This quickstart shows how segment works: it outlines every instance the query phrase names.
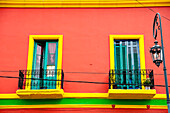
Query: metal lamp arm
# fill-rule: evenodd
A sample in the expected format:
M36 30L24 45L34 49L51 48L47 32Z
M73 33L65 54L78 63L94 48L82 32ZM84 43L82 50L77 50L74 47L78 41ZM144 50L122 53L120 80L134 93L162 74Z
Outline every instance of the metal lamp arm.
M156 41L157 35L157 30L160 30L161 38L162 53L163 57L163 65L164 75L165 81L166 91L167 101L168 109L168 113L170 113L170 105L169 94L168 83L167 78L167 74L165 62L164 47L163 42L162 27L161 21L161 17L159 13L156 13L154 20L153 27L153 36ZM158 20L159 18L159 22Z

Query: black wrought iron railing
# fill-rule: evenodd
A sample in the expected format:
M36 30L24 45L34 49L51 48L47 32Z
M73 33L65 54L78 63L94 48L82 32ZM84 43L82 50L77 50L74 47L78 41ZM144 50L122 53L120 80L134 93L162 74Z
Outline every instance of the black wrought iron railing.
M64 79L64 73L62 69L52 70L48 69L46 70L20 70L19 72L19 76L18 89L33 89L31 90L36 89L63 89Z
M154 79L153 70L149 69L140 69L130 70L126 70L122 69L124 70L110 70L109 73L109 89L142 89L143 86L149 86L151 90L152 89L154 88Z

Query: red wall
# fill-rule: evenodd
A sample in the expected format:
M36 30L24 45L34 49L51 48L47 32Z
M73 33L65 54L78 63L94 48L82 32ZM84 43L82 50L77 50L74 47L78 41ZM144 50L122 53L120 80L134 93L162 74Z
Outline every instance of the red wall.
M0 11L0 75L7 76L19 76L17 72L2 72L2 70L11 70L17 71L21 69L26 69L27 61L28 45L28 41L29 35L64 35L63 58L63 68L64 72L94 72L109 73L109 34L131 34L133 35L138 34L144 35L145 39L145 45L146 67L148 69L154 69L154 74L163 74L163 70L162 65L158 68L153 64L149 52L149 47L154 45L153 33L152 29L153 25L153 21L155 14L146 8L116 8L104 9L100 8L96 9L54 9L13 9L1 8ZM108 90L108 85L98 84L70 83L64 83L64 92L95 92L106 93ZM65 80L78 80L89 81L108 82L108 74L85 74L65 73ZM170 34L169 30L170 22L162 17L163 34L165 47L166 63L168 70L170 67L170 53L168 53L170 48L169 43L170 39L169 38ZM4 86L0 88L0 93L14 93L17 89L18 83L17 79L0 78L0 86ZM151 8L154 10L164 16L170 19L169 13L170 7L161 7L159 8ZM164 84L164 79L163 75L155 75L155 84ZM165 93L165 87L156 87L158 93ZM170 74L169 70L166 71ZM170 84L170 78L169 80L169 86Z

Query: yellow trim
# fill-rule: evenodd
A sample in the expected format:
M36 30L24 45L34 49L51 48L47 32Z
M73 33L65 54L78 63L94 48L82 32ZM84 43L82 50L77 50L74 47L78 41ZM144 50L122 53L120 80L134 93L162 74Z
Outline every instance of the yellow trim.
M144 37L142 34L141 37L139 39L139 44L140 58L140 63L141 69L145 69L145 54L144 50L145 52L144 47ZM143 81L144 82L146 78L146 74L144 73L142 74L141 72L141 80L143 85ZM144 86L142 86L142 89L144 89ZM143 76L142 77L142 75L143 75Z
M16 93L13 93L9 94L0 94L0 99L19 99L20 98Z
M63 36L60 36L58 46L58 58L57 65L57 69L62 69L62 54L63 40ZM60 89L61 87L61 78L62 74L61 76L62 73L59 74L61 75L57 74L57 77L59 81L56 82L56 89Z
M32 70L32 64L33 58L34 44L34 39L31 35L29 39L29 44L28 55L27 66L27 70ZM26 82L26 84L31 84L31 79L27 79ZM26 85L25 89L30 89L30 85ZM27 76L30 74L26 74L26 78L31 78L31 76Z
M7 7L24 8L106 8L123 7L147 7L164 6L170 6L170 1L168 0L137 0L141 3L139 3L135 0L118 0L120 1L114 0L49 0L25 0L1 0L0 3L0 7Z
M115 66L114 63L111 63L112 62L114 62L114 47L113 38L110 38L110 64L110 69L114 69ZM111 84L113 84L113 82L115 79L115 75L113 75L113 81L111 81ZM111 89L113 89L113 85L111 85Z
M154 105L150 105L150 109L168 109L168 107L166 106Z
M108 97L108 93L64 93L64 96L62 97L67 98L107 98Z
M0 105L0 109L15 109L30 108L113 108L112 105L103 105L105 104L101 105L102 104L98 105L91 104L93 105L78 104L60 104L62 105L58 104L59 105L55 104L46 104L44 105ZM129 108L134 109L132 108L137 109L147 109L147 105L115 105L114 109L115 108ZM167 106L154 105L150 105L150 108L148 109L167 109Z
M142 35L110 35L110 69L114 69L115 68L114 65L115 61L114 63L114 46L113 41L116 39L123 39L121 40L125 39L127 40L130 39L138 39L139 41L139 45L140 59L140 63L141 69L145 69L145 60L144 45L144 36ZM146 79L145 73L143 77L142 75L141 78L142 83L144 82L144 78ZM144 86L142 86L142 89L144 89ZM115 80L115 77L114 78Z
M60 105L52 104L49 104L45 105L0 105L0 109L12 109L19 108L17 109L24 108L112 108L112 105L91 105L77 104L68 104Z
M166 94L156 94L153 99L166 99L167 98ZM169 94L169 96L170 96L170 95Z
M114 60L115 62L114 57L114 42L113 44L114 40L114 37L110 35L110 69L114 69L115 67L115 65Z
M148 105L151 107L147 108L147 105L115 105L115 108L130 108L134 109L132 108L143 109L168 109L168 107L167 106L155 105Z
M139 108L142 109L140 108L146 109L147 107L147 105L115 105L115 108Z
M62 49L63 39L63 35L30 35L29 38L29 44L28 59L27 66L27 70L32 70L33 55L34 47L34 40L58 40L58 58L57 65L57 69L62 69ZM56 89L60 89L61 85L61 81L57 81L56 82ZM31 89L30 85L26 85L26 90L30 90ZM29 79L27 79L26 84L31 84L31 79L27 80ZM59 75L57 76L59 80L61 80L61 75ZM32 77L27 75L29 74L27 74L26 78L31 78Z
M108 93L64 93L63 96L63 98L108 98ZM20 98L16 93L13 93L9 94L0 94L0 99L19 99ZM151 99L166 99L166 94L155 94L155 96Z
M63 98L64 91L62 90L64 89L46 89L32 90L26 90L20 89L16 91L16 94L22 99L54 99Z
M156 90L154 89L150 90L138 89L128 89L130 90L124 89L109 89L108 94L108 98L113 99L152 99L156 94Z

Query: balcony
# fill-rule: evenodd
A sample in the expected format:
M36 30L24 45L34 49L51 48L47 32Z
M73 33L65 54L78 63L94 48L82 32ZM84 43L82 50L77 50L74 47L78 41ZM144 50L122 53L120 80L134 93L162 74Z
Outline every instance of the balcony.
M64 93L63 88L64 77L64 73L63 70L53 70L47 69L49 70L21 70L19 71L19 75L18 90L16 92L19 97L20 95L20 98L31 98L35 99L42 98L62 98Z
M138 69L136 70L110 70L109 75L109 86L108 97L112 99L151 99L156 94L156 90L154 88L154 79L153 70L147 69L141 69L143 70ZM146 80L149 80L149 82L146 86ZM147 85L147 89L145 89L146 87ZM148 87L149 85L149 89Z

